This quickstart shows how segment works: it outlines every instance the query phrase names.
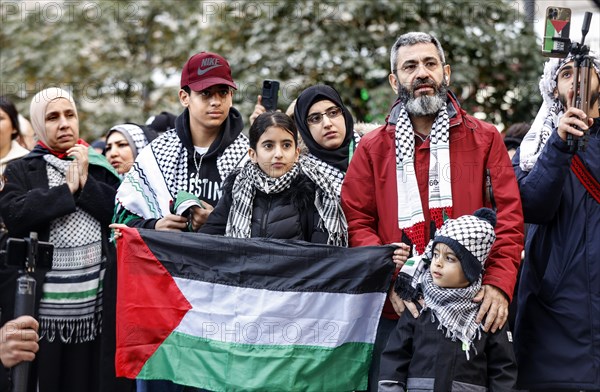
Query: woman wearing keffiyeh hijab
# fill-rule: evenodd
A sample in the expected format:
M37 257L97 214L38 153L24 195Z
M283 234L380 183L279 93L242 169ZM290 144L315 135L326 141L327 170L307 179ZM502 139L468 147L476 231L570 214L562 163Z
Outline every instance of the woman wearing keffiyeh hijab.
M113 126L106 134L106 145L104 153L108 161L122 177L130 169L133 164L135 159L141 150L153 140L157 135L155 131L149 128L140 126L132 123L126 123Z
M423 391L476 390L513 391L516 383L516 366L510 333L506 325L495 333L484 333L481 324L475 321L480 305L472 301L481 287L483 267L496 238L494 230L496 215L491 209L478 209L473 215L465 215L445 222L428 245L424 254L410 259L403 265L395 288L404 300L423 299L425 303L417 320L407 312L402 315L395 330L390 336L381 360L379 390L392 391L418 390Z
M60 88L48 88L35 95L31 103L31 120L39 142L32 152L22 159L11 163L5 171L6 183L0 195L0 211L12 237L22 238L29 236L30 232L37 232L40 240L54 244L54 250L51 269L38 278L36 313L39 323L40 347L32 374L38 378L29 385L39 384L39 391L96 391L99 384L100 338L102 328L103 282L108 247L108 226L112 217L115 193L119 183L119 177L105 159L79 138L79 123L76 105L71 95Z
M250 146L249 154L251 159L241 170L235 172L226 180L223 196L200 232L210 234L217 234L239 238L261 237L285 239L296 239L318 243L325 243L341 246L347 246L347 228L346 221L339 202L339 197L332 182L324 178L313 179L306 174L307 170L317 170L298 161L299 151L297 144L298 136L294 123L287 115L277 112L268 112L258 116L249 130Z

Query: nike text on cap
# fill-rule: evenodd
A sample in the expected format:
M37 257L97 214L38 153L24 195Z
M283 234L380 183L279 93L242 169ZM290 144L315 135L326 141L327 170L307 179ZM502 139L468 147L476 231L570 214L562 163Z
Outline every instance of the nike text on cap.
M181 87L189 86L191 90L196 91L204 90L212 86L222 84L238 89L232 78L229 64L223 57L217 54L208 52L201 52L190 57L183 68L181 78Z

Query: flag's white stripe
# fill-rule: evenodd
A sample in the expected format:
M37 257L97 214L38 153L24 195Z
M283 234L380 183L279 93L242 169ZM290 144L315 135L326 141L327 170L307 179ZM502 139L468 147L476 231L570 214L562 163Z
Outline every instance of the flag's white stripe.
M58 284L50 283L44 283L44 291L47 292L59 293L78 292L86 291L94 289L98 289L99 285L100 278L96 278L91 280L82 282L74 283L62 283Z
M377 322L381 314L385 293L348 294L317 292L281 292L250 288L237 287L191 280L175 278L176 284L193 307L185 316L175 331L195 336L231 343L281 345L303 345L335 347L348 342L374 342Z

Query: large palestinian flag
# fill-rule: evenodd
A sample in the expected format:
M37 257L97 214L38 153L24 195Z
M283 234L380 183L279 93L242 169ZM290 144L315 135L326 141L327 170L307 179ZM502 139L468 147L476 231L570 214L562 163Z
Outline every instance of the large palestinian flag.
M175 233L138 229L124 229L118 244L118 278L116 367L118 376L142 379L164 379L213 391L257 390L268 391L346 391L367 389L367 375L378 323L394 266L391 260L393 246L345 248L294 241L258 239L236 239L192 233Z

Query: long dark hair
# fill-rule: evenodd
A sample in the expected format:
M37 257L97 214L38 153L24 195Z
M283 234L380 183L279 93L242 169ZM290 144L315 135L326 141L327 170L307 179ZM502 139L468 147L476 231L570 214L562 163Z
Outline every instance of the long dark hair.
M249 129L249 146L254 150L256 150L258 142L260 138L267 128L274 126L279 127L290 133L293 137L296 147L298 143L298 132L294 121L286 114L279 112L265 112L257 117Z
M20 129L18 117L18 112L14 104L4 96L0 96L0 107L9 117L11 121L13 129L14 129L18 132L11 134L11 139L16 139L20 133Z

